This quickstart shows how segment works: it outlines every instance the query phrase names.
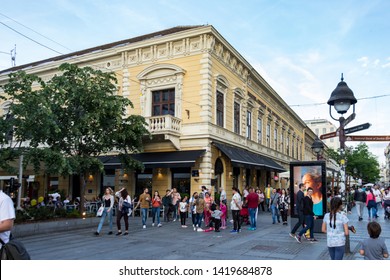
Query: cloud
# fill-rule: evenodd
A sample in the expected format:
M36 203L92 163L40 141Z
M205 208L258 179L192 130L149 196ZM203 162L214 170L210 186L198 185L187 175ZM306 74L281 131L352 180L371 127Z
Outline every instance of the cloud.
M369 63L369 58L367 57L362 57L356 60L359 62L360 62L362 67L367 67Z

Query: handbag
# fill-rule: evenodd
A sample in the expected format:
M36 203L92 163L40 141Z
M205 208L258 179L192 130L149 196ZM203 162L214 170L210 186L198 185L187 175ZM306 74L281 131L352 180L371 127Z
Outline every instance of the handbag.
M97 217L101 217L103 213L104 209L104 206L100 206L98 210L96 215Z
M4 243L2 239L0 239L0 242L2 245L0 252L0 259L3 260L31 260L30 256L22 242L19 241L12 238L12 234L8 243Z

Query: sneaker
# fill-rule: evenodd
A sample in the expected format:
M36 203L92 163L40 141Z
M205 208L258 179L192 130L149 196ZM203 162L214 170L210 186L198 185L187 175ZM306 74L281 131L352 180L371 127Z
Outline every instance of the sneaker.
M297 235L294 237L298 243L303 243L301 241L301 237L298 235Z
M233 229L233 230L230 231L230 233L237 233L238 231Z
M309 238L305 235L307 234L303 234L302 236L305 240L309 241Z
M289 233L289 235L290 237L295 238L295 234L291 233Z
M249 228L248 229L248 230L253 231L256 229L251 227Z
M198 226L196 226L192 229L195 231L197 231Z
M124 235L128 235L130 233L126 232L125 231Z
M122 235L122 232L119 232L115 235L117 236Z
M177 221L175 220L177 219L173 219L173 222Z
M146 229L146 225L143 225L143 229Z
M241 232L243 230L241 228L237 230L237 232Z
M156 226L154 225L156 224L152 223L152 227Z
M94 234L94 235L99 236L99 232L96 231Z
M203 232L204 230L200 228L199 229L198 227L197 232Z
M318 242L318 240L314 238L312 238L308 240L312 243L314 243Z
M107 235L112 235L114 233L111 231L107 233L109 234Z
M181 226L184 228L185 228L189 227L186 225Z
M156 226L158 227L162 227L162 224L160 223Z

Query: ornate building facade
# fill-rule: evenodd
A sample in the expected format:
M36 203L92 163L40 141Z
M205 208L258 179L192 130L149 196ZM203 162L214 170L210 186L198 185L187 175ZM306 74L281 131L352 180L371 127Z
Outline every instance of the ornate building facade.
M138 195L145 186L164 193L167 188L177 187L180 192L189 194L199 190L203 184L213 191L223 186L230 197L232 187L236 186L241 189L247 185L263 187L267 184L285 186L287 182L279 178L278 174L289 169L289 162L313 159L311 145L315 136L305 123L245 59L212 25L177 27L130 39L56 57L0 71L0 84L6 83L10 72L21 70L37 75L47 80L58 73L58 66L66 61L81 66L89 66L105 71L114 71L118 80L118 94L129 98L135 106L126 113L142 115L146 120L153 138L144 140L144 152L133 156L144 163L144 172L135 171L125 174L114 154L101 157L105 167L105 174L90 174L87 187L87 198L97 197L107 185L118 189L126 187L131 195ZM25 175L35 175L33 182L25 182L24 195L37 196L59 189L71 197L80 196L80 183L77 176L68 178L44 174L32 174L32 170L25 170ZM6 101L0 107L3 112L7 109ZM0 170L3 179L10 175Z

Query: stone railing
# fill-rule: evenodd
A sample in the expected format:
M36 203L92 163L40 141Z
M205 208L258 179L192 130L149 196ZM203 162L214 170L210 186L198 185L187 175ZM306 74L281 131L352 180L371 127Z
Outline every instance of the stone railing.
M149 126L149 130L151 134L162 134L167 133L180 134L181 132L181 119L174 117L170 115L162 115L164 116L159 116L147 117L146 119Z

